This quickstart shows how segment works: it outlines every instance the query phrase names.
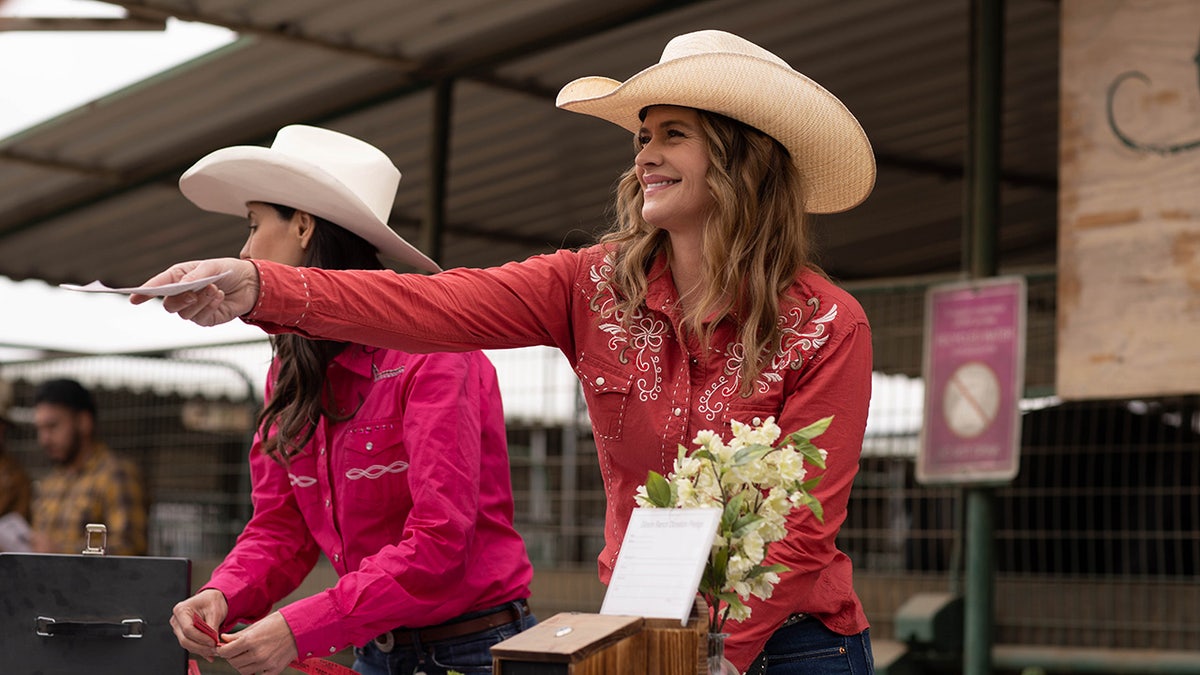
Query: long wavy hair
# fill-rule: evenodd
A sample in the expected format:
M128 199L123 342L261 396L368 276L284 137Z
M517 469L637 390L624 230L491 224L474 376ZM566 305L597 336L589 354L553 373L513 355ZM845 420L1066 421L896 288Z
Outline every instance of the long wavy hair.
M743 357L740 364L741 396L750 396L754 383L780 345L782 335L779 322L784 295L802 269L809 268L820 272L813 260L809 233L811 216L805 211L802 181L787 150L773 138L741 122L719 114L698 109L701 130L705 136L711 162L705 179L717 205L702 229L703 264L701 290L697 300L683 306L683 327L701 337L703 345L710 345L714 326L721 320L732 319L737 327L737 346ZM643 195L633 166L629 168L617 183L614 225L600 240L613 246L614 258L612 283L617 294L615 311L627 324L636 309L644 303L649 282L648 273L656 256L670 253L669 234L642 219ZM635 137L635 151L641 148Z
M277 364L272 394L257 417L263 452L284 465L310 441L322 416L335 420L349 419L353 413L340 417L333 412L326 377L327 366L349 343L333 341L314 340L291 334L272 336L272 345ZM357 235L327 220L314 216L315 228L301 266L329 269L383 269L374 247ZM297 209L275 204L269 204L285 222L295 216Z

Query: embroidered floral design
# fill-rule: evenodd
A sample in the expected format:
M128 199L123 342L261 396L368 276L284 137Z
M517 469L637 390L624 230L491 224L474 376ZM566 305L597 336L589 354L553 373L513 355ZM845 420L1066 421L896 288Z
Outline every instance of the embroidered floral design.
M608 345L623 365L631 362L642 376L634 380L640 401L657 400L662 390L662 372L661 355L669 330L668 322L649 315L639 306L627 320L617 305L616 292L611 282L612 258L607 255L602 262L589 269L589 278L595 285L595 292L589 300L589 308L599 316L599 328L608 335ZM759 394L767 394L772 387L782 382L784 370L799 370L829 339L830 324L837 318L838 308L835 304L822 314L820 299L811 296L801 305L792 305L777 319L781 334L779 346L753 385ZM746 356L742 345L731 343L725 347L723 374L705 390L699 401L699 410L707 421L716 421L727 408L727 401L736 396L741 387L741 367Z
M826 312L818 317L821 310L819 298L811 297L805 303L812 311L807 313L801 306L792 306L777 319L781 333L780 345L760 375L754 386L758 394L767 394L772 386L783 381L782 372L787 369L798 371L829 338L829 326L837 316L838 310L836 303ZM724 412L726 405L725 401L731 399L741 388L741 367L745 357L744 348L738 343L729 343L726 348L726 359L723 373L700 397L699 410L707 421L715 421Z
M606 256L603 262L589 270L589 276L597 291L589 301L589 306L600 318L599 328L609 335L608 345L623 365L631 362L641 375L634 381L640 401L657 400L661 391L662 375L661 354L669 326L665 320L647 315L639 306L626 322L624 314L617 305L615 290L610 283L612 268L611 258Z

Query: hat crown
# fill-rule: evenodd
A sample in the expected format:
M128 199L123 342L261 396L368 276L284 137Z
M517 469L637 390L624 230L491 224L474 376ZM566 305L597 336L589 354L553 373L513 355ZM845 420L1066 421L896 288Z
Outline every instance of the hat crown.
M776 55L741 37L727 32L716 30L703 30L676 36L665 45L659 64L664 63L681 58L703 54L734 54L761 59L791 69L790 65Z
M400 172L383 152L369 143L337 131L304 125L289 125L278 130L271 147L274 151L320 168L357 195L379 220L386 223L389 218L401 176Z

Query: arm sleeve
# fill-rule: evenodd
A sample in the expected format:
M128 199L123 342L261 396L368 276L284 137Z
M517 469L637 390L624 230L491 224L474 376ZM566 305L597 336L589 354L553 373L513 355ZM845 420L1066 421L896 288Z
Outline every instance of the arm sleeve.
M574 354L570 325L572 289L582 257L578 252L563 251L489 269L460 268L430 276L379 271L338 271L294 267L253 260L259 271L260 291L257 305L244 319L272 333L293 332L311 338L340 340L412 352L457 351L543 345L560 347L569 357Z
M298 587L314 566L319 555L319 549L308 529L293 494L287 470L262 452L261 434L256 432L249 455L252 489L251 495L253 515L232 549L203 588L214 588L224 593L229 610L220 630L227 630L238 623L256 621L270 612L273 605ZM268 379L266 396L270 397L272 375Z
M849 558L837 548L835 539L845 518L851 487L858 470L870 399L872 355L870 328L864 323L855 323L839 341L829 343L787 396L778 424L785 435L828 416L834 416L829 428L813 442L828 452L825 471L812 469L809 474L823 476L813 492L824 508L823 522L806 507L793 509L788 518L788 532L784 539L771 543L765 564L781 563L791 570L782 574L769 600L750 599L747 604L752 610L751 619L731 626L726 656L743 672L761 651L773 631L799 606L815 616L838 614L856 597L850 585ZM843 573L829 573L834 566L845 566Z

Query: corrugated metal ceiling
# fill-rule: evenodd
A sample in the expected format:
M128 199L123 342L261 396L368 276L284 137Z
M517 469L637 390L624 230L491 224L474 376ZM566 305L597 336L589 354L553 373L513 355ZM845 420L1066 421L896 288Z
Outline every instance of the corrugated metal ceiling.
M216 52L0 143L0 275L81 284L98 278L115 285L135 285L175 260L237 254L246 232L236 220L201 212L179 195L176 184L180 172L211 149L232 144L268 144L277 128L293 122L323 125L362 137L389 153L404 174L391 223L415 244L427 209L434 102L432 82L454 77L443 266L489 266L589 240L603 227L612 182L632 158L628 134L604 122L554 109L553 96L568 80L596 73L622 79L657 60L665 42L676 34L704 28L728 29L764 46L836 93L861 120L880 160L877 188L867 202L851 212L822 217L818 226L824 267L838 279L854 280L956 271L960 266L969 75L969 0L706 0L702 1L484 0L131 0L115 3L148 16L201 20L240 30L244 38ZM1058 114L1058 3L1051 0L1007 0L1000 261L1006 268L1054 264Z

